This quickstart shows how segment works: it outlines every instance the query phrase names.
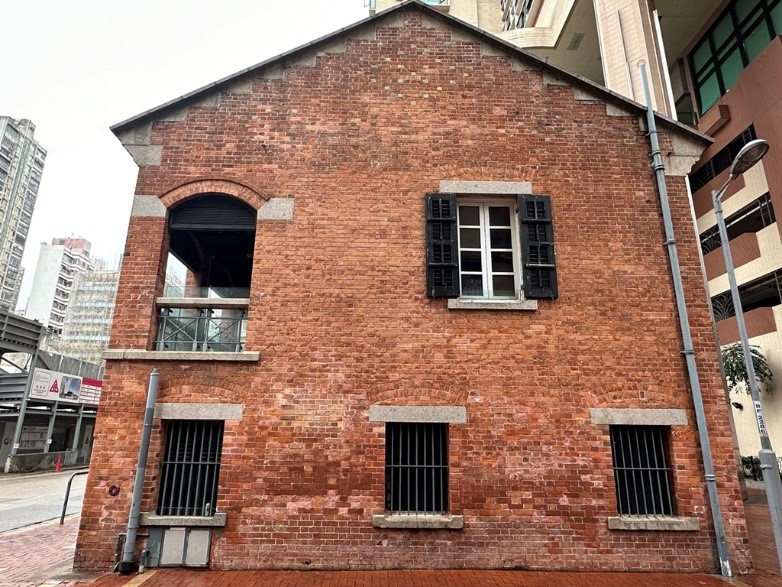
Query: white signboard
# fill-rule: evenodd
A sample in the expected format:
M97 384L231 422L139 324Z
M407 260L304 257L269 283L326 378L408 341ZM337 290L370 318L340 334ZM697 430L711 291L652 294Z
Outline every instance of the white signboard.
M79 399L81 391L82 378L77 376L36 368L33 373L32 384L30 390L30 398L41 399L66 403L80 403Z

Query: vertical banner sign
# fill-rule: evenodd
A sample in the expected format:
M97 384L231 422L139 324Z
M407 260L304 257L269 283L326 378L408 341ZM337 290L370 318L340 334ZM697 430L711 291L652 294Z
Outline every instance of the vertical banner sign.
M762 411L762 407L760 401L754 401L754 405L756 417L757 422L760 434L764 436L768 436Z

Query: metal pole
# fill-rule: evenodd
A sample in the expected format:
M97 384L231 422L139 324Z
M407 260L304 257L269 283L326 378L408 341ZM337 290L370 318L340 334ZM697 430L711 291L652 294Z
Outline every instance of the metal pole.
M47 437L44 449L44 453L50 453L50 447L52 442L52 438L59 402L57 399L52 406L52 413L50 417L48 426L47 431Z
M133 552L135 548L136 536L138 528L138 522L149 447L158 388L159 371L155 368L151 373L150 378L140 446L133 492L126 536L123 552L123 558L119 565L119 574L129 574L134 568Z
M736 320L747 374L749 391L753 402L755 418L760 438L761 449L758 453L764 480L778 559L782 568L782 484L776 455L773 451L764 420L758 385L755 375L743 311L737 285L721 200L729 184L734 179L731 175L725 185L711 193L717 221Z
M695 414L704 470L704 477L708 494L714 529L718 556L722 575L728 577L732 576L726 537L721 512L708 430L692 340L681 272L673 229L673 225L665 178L665 169L662 160L645 67L642 63L640 69L641 82L647 109L647 123L652 151L652 165L655 172L660 200L667 247L676 301L683 346L682 353L685 359Z
M17 455L20 445L20 441L30 393L34 371L37 366L39 352L40 340L33 354L28 369L27 378L25 386L25 390L23 396L12 445L11 456Z

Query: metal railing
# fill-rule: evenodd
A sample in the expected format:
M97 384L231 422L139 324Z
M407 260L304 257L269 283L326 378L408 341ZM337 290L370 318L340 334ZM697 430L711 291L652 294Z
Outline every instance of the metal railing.
M88 469L83 471L78 471L72 474L69 479L67 486L59 522L61 526L63 524L66 513L72 482L75 477L79 475L83 475L89 473Z
M243 352L246 336L247 308L198 308L160 307L158 337L154 348L159 351Z

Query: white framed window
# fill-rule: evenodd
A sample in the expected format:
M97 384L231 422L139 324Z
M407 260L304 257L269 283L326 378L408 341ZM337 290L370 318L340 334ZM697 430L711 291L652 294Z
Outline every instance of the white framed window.
M509 199L490 199L458 198L457 203L457 216L459 251L459 275L461 290L461 297L495 299L515 299L519 297L521 274L516 201Z

